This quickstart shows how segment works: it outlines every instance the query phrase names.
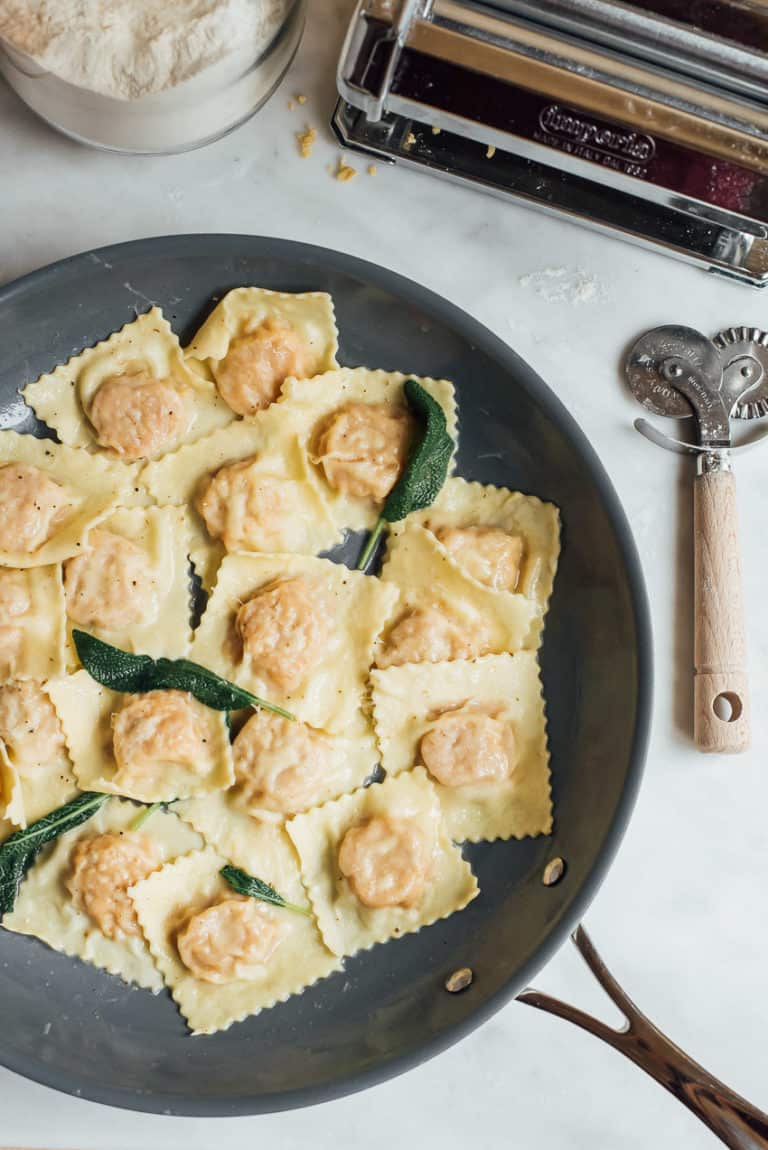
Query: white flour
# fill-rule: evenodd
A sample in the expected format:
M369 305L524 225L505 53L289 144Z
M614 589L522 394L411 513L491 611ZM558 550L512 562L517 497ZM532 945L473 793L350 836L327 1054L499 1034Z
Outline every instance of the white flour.
M287 0L85 0L0 0L0 36L55 76L79 88L120 100L133 100L176 87L233 54L247 54L254 61L271 42L286 13Z
M541 271L530 273L519 279L521 286L529 288L548 303L566 302L575 306L598 301L606 297L605 289L596 276L592 275L581 268L571 269L564 267L547 267Z
M250 117L276 87L292 59L303 30L303 0L0 0L0 72L34 111L72 137L102 147L130 152L157 153L180 151L209 142Z

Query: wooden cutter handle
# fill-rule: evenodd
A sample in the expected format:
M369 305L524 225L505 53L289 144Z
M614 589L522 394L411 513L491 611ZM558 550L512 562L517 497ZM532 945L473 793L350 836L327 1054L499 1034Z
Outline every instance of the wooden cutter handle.
M744 752L750 745L750 720L742 591L735 479L730 470L705 471L694 480L694 634L694 736L696 745L702 752Z

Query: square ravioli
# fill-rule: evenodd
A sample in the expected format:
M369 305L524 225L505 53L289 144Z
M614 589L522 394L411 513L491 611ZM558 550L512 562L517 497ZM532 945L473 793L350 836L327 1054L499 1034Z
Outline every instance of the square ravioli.
M341 529L372 528L385 499L399 477L405 463L414 422L402 392L406 381L413 378L443 407L448 431L455 442L458 436L457 413L452 382L363 368L341 368L316 379L286 380L280 400L264 413L263 427L271 442L299 442L307 467L317 483L335 524Z
M211 1034L284 1001L341 968L338 959L325 948L312 915L238 896L219 874L226 860L209 848L174 862L133 887L132 898L147 942L168 988L194 1034ZM256 851L248 855L248 873L272 885L288 902L306 908L306 899L291 846L281 830L267 842L261 838Z
M488 656L472 662L395 667L372 673L374 720L384 769L390 777L420 764L426 767L437 791L449 835L457 842L517 838L550 833L553 824L544 703L535 652L526 651L511 655Z
M78 789L60 721L44 684L29 680L15 680L0 686L0 750L2 754L3 797L0 814L21 828L71 799Z
M372 774L380 759L372 732L366 731L352 735L334 734L312 728L298 720L289 720L262 710L252 715L237 733L233 743L233 755L236 784L230 789L179 804L174 808L226 857L238 862L240 855L238 844L244 838L246 842L263 830L268 834L287 818L361 787Z
M14 763L10 758L5 744L0 741L0 752L4 765L0 774L4 774L9 804L4 808L0 804L0 818L6 818L14 829L22 829L74 798L80 789L75 780L71 762L66 754L56 761L32 769Z
M231 555L222 562L214 590L193 641L191 658L261 697L285 707L311 726L337 732L366 729L362 713L375 639L397 596L396 588L326 559L289 555L257 556Z
M325 942L335 953L346 957L380 942L421 929L463 908L480 893L474 875L445 828L436 791L422 767L365 788L292 819L286 826L300 857L302 876Z
M65 612L61 568L57 565L21 569L0 568L0 682L21 679L45 679L62 674L65 668Z
M79 664L71 637L72 626L86 631L123 650L157 656L177 657L187 653L191 640L191 600L189 562L190 534L186 509L173 507L153 508L120 508L92 531L78 555L64 563L63 572L68 622L68 662L74 668Z
M499 594L518 592L537 603L543 615L550 599L559 556L560 542L560 518L557 506L520 492L450 477L432 506L408 517L404 524L395 525L394 533L399 534L412 523L419 523L431 530L437 540L441 551L470 579ZM538 639L541 629L534 627L534 639Z
M84 351L27 386L21 393L40 419L54 429L62 442L72 446L108 451L112 457L126 462L158 457L200 437L229 422L234 417L210 381L201 378L187 367L177 338L159 308L154 307L95 346Z
M536 603L519 594L500 595L466 575L449 557L432 533L416 523L391 538L381 576L382 583L397 587L399 596L376 654L377 666L384 667L408 663L436 663L522 649L533 625L541 610Z
M225 788L234 782L229 733L224 713L209 709L186 692L170 690L151 691L145 694L123 695L104 688L82 670L71 676L51 682L47 687L60 718L77 780L82 789L119 794L145 803L168 802Z
M80 959L136 985L158 993L164 985L139 928L127 890L130 885L167 862L201 847L200 837L181 820L169 812L156 812L138 833L129 829L141 811L134 804L111 798L89 821L66 833L43 851L23 882L13 911L3 917L3 927L18 933L36 936L54 949Z
M271 437L262 417L252 421L240 421L145 468L141 479L159 504L189 504L193 527L192 560L206 590L213 584L219 562L227 552L255 552L313 554L334 547L343 535L331 518L304 453L295 437L282 435Z
M57 563L78 553L90 529L101 521L118 505L133 502L140 493L136 470L65 445L8 430L0 431L0 505L4 509L0 525L0 567L30 568Z
M291 376L302 378L318 375L337 366L338 335L331 296L321 292L295 293L278 292L256 287L242 287L229 291L216 306L185 351L188 363L199 373L215 381L220 395L233 411L242 416L252 416L276 400L285 379Z
M0 742L0 825L7 822L12 829L26 826L24 811L24 802L19 774L11 762L4 743Z

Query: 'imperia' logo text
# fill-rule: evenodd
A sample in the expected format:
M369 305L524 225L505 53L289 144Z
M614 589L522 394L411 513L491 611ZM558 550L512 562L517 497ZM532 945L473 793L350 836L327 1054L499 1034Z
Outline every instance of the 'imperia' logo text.
M588 119L582 115L556 104L551 104L541 111L539 118L540 127L546 132L559 138L642 164L649 162L655 154L655 143L652 137L612 126L600 121Z

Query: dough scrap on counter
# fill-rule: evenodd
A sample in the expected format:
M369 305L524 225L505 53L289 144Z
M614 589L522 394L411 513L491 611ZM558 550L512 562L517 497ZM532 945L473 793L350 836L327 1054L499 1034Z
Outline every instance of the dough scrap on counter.
M0 683L21 679L43 680L63 674L65 669L65 611L61 567L57 565L16 569L0 567Z
M122 795L146 803L167 802L225 788L234 782L231 747L224 713L210 709L184 693L168 691L123 695L104 688L82 670L66 678L49 683L48 690L61 720L77 780L82 789ZM124 709L143 700L145 705L151 696L181 697L188 702L195 724L192 749L185 748L179 760L148 756L146 760L138 758L122 769L116 758L114 737L116 720ZM154 733L150 723L144 729ZM159 725L160 738L164 728Z
M447 659L476 657L491 653L521 650L533 624L539 616L539 605L522 595L509 593L501 595L467 576L451 561L432 533L417 524L411 524L391 538L381 575L382 583L398 587L399 597L377 651L377 662L381 667L396 662L443 662ZM456 633L430 655L429 630L436 631L440 618L450 621ZM408 647L403 647L403 622L418 619L424 631L423 641L412 635Z
M223 501L223 526L239 543L233 550L274 553L315 554L337 545L342 533L332 520L298 442L291 435L272 434L265 413L251 421L239 421L148 466L142 472L142 480L159 504L189 504L193 535L190 557L207 591L213 584L219 563L228 550L220 538L211 535L197 503L208 494L211 482L220 482L228 467L251 461L249 468L227 473L240 488L240 498ZM271 518L264 515L264 494L274 494L280 502Z
M400 666L371 672L375 727L384 769L390 777L420 764L430 765L429 744L421 743L430 731L440 728L440 718L448 716L453 728L439 749L432 750L446 778L461 778L461 771L486 770L486 778L461 785L446 785L430 773L438 794L449 835L456 842L518 838L551 833L552 809L544 701L535 652L524 651L514 654L490 655L472 662ZM462 758L463 719L476 720L479 715L492 718L491 729L475 735L485 743L467 741ZM492 741L499 733L508 746L497 746Z
M395 587L322 558L292 555L227 555L220 567L217 582L192 645L190 657L258 695L287 708L311 726L337 732L367 730L362 713L369 667L376 638L397 597ZM314 657L302 681L293 686L282 686L249 659L242 660L242 643L235 628L239 609L255 596L276 584L284 584L298 582L310 602L317 598L317 614L312 617L325 630L313 648ZM276 624L276 638L293 638L288 626L283 635ZM275 652L279 658L282 648L279 641Z
M475 527L496 528L522 540L522 557L518 581L515 591L538 604L541 613L532 628L525 646L533 649L539 645L558 562L560 546L560 515L557 507L538 498L508 489L449 477L432 507L410 515L403 523L393 525L393 535L398 535L415 523L421 524L434 534L442 529ZM478 582L434 535L440 550L448 560L474 582ZM506 595L509 591L495 591L496 595Z
M324 946L313 917L246 898L241 902L259 907L261 921L277 934L278 943L265 961L252 967L247 978L237 977L216 982L201 979L182 961L176 939L193 917L220 903L240 899L219 873L226 860L209 847L168 865L133 887L131 893L149 948L177 1005L194 1034L211 1034L284 1001L341 968L339 960ZM308 904L290 844L281 830L268 841L258 839L254 849L242 857L248 873L271 884L285 899L302 907Z
M99 809L91 819L63 835L43 851L23 882L13 911L3 917L3 926L14 932L38 937L54 949L82 960L134 984L158 993L163 987L163 981L140 932L107 937L90 914L75 903L67 885L73 871L73 853L79 845L100 835L132 835L128 828L140 813L140 808L129 802L113 799ZM189 826L170 812L156 812L136 836L150 840L156 853L154 863L155 867L201 847L201 839Z
M419 930L464 908L480 892L472 870L452 841L443 822L436 790L421 767L362 789L290 820L286 826L301 860L301 873L325 942L339 956L349 956L372 945ZM432 868L420 899L410 906L367 906L356 896L348 879L341 873L338 863L340 849L350 829L369 825L375 819L391 820L397 825L407 824L426 837Z
M64 582L68 615L68 660L71 668L79 665L71 634L73 627L86 631L123 650L156 656L179 657L187 653L192 639L189 558L191 533L186 509L178 507L119 508L94 530L76 558L64 564Z
M103 456L97 456L66 445L3 429L0 433L0 483L4 469L18 465L21 470L33 469L44 474L41 480L52 482L62 489L59 497L62 501L61 513L54 517L45 538L32 550L16 550L0 544L0 566L23 568L51 565L77 554L85 541L89 530L103 520L117 506L140 501L143 494L138 484L138 472L135 467L115 463ZM8 519L9 508L6 504L6 529L9 534L22 526Z
M297 439L305 455L307 466L316 479L334 522L341 529L360 529L373 527L384 500L346 492L330 485L322 464L323 438L334 415L351 407L357 410L371 405L375 410L410 419L402 388L407 380L415 379L443 408L449 433L456 442L458 435L457 410L452 382L364 368L340 368L315 379L290 379L285 383L280 400L265 412L264 429L271 437L291 435ZM358 456L360 442L352 443L352 454ZM397 476L395 470L389 486L394 486ZM374 446L371 455L376 458L378 449Z
M25 387L22 394L39 419L55 430L61 441L72 446L108 452L111 458L119 458L117 453L99 443L96 429L90 419L94 398L105 381L119 377L131 376L171 382L182 397L184 416L181 426L160 449L151 453L151 457L157 457L195 440L230 422L234 415L220 398L211 382L200 377L186 365L177 337L159 308L153 307L93 347L87 349Z
M241 287L229 291L216 306L185 350L187 361L193 370L216 383L223 399L240 415L250 417L276 399L285 379L292 375L301 378L317 376L337 366L338 334L331 295L321 292L295 293L278 292L256 287Z

